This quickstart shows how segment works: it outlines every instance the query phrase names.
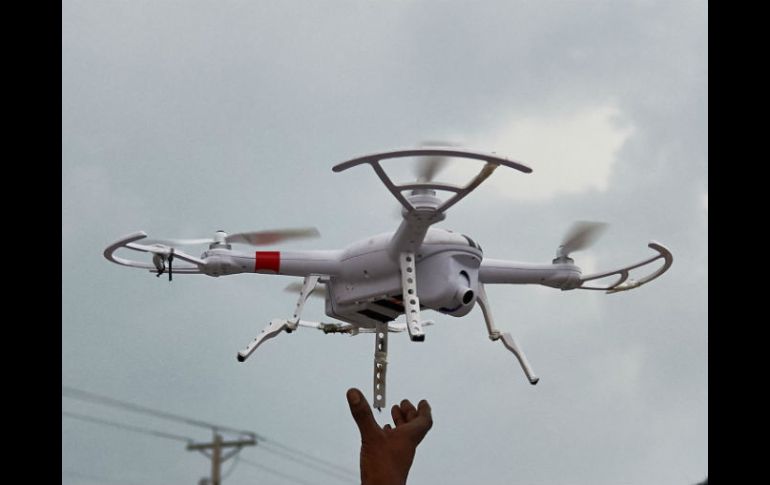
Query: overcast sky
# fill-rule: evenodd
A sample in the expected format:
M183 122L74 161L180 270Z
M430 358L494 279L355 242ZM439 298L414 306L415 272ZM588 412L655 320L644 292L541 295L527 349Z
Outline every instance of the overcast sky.
M708 474L707 296L708 290L708 120L707 3L702 1L283 1L68 1L63 2L62 77L62 384L179 414L256 432L357 472L358 436L345 402L345 390L355 385L371 398L373 337L329 335L307 329L269 341L244 364L234 357L272 318L290 316L296 298L282 290L293 278L250 274L217 279L180 275L172 281L108 263L100 254L109 243L139 229L157 237L208 237L218 228L232 232L296 226L318 226L322 239L285 244L278 249L333 249L396 227L395 202L371 171L362 167L334 175L331 166L358 155L418 145L423 140L446 140L522 161L535 170L529 175L503 168L451 211L439 226L471 235L490 257L548 263L572 220L599 220L611 225L595 247L573 256L588 271L615 268L653 255L645 244L655 239L672 249L675 264L665 276L637 290L614 295L528 286L487 288L498 326L518 338L542 381L530 387L512 354L488 340L479 309L460 319L437 314L424 343L413 344L404 333L391 335L388 401L429 399L436 424L418 450L410 484L575 485L695 484ZM62 417L62 484L192 484L209 472L207 458L185 450L183 443ZM207 440L207 431L65 398L62 410ZM242 457L315 485L345 483L256 447L243 450ZM298 483L241 461L224 481L233 485ZM324 320L322 302L311 301L306 317ZM452 165L444 176L464 177L467 168Z

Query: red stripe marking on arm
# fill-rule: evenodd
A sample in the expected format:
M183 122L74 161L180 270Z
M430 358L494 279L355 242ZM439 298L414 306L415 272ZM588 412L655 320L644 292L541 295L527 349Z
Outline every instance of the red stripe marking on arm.
M255 256L255 266L254 271L256 272L260 270L269 270L278 273L280 266L280 252L276 251L256 251Z

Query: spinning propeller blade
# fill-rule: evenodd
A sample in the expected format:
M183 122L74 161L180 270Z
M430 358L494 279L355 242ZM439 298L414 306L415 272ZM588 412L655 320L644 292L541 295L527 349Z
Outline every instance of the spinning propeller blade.
M447 157L439 156L428 156L426 157L421 157L418 162L415 169L415 173L417 177L417 181L422 183L427 182L431 182L440 171L445 168L448 162ZM422 142L422 148L437 147L448 147L455 146L455 144L446 142Z
M592 245L606 228L607 224L599 222L579 221L574 223L566 235L557 252L557 257L566 257L572 252L586 249Z
M432 156L428 157L425 157L420 161L415 170L418 182L431 182L435 177L447 164L447 158L439 156Z
M201 238L199 239L155 239L147 240L144 244L159 244L167 246L175 246L190 245L205 244L214 242L213 238Z
M298 239L315 237L319 237L321 233L315 228L312 227L308 228L295 228L261 231L245 232L233 234L225 237L223 242L230 243L237 243L253 245L257 246L271 244L291 239ZM200 238L198 239L154 239L146 242L145 244L159 244L169 246L182 246L187 245L210 244L216 242L216 238Z
M254 245L262 245L271 244L290 239L297 239L319 237L321 233L315 228L311 227L309 228L300 228L253 232L236 233L226 237L227 243L240 243Z

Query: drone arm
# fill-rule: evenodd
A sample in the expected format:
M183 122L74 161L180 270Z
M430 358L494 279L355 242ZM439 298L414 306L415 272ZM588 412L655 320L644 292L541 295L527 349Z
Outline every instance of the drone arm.
M574 288L580 284L581 273L579 268L572 264L536 264L484 258L479 269L479 281L483 284L537 284L566 290Z
M428 230L431 225L444 219L444 214L440 212L428 212L424 213L418 210L414 210L409 212L405 212L402 222L390 241L390 255L395 258L403 252L417 253L419 248L422 244Z
M198 258L192 256L177 249L173 249L173 251L169 249L160 250L151 246L132 243L129 243L124 246L137 251L161 254L167 255L173 253L174 257L194 264L199 267L205 266L206 262Z
M599 290L609 293L615 293L636 288L653 280L661 275L669 269L673 262L673 257L671 253L665 246L653 241L648 244L648 247L658 252L658 254L641 262L619 269L590 275L583 277L580 281L578 289ZM652 263L662 258L664 263L658 270L644 277L637 280L629 279L629 272L634 269L642 267ZM584 286L584 282L606 278L614 275L618 275L618 279L613 283L607 286Z
M243 262L239 264L248 268L245 272L250 272L268 274L277 274L289 276L298 276L303 277L315 274L332 276L338 274L340 270L340 252L335 250L318 250L314 251L257 251L248 255L238 256Z
M385 184L404 207L403 220L391 241L390 248L391 254L394 258L404 252L417 253L425 237L430 226L444 220L446 210L461 200L476 188L494 172L498 165L491 162L487 162L473 180L463 187L437 183L425 182L395 186L384 172L378 162L373 162L373 167ZM402 192L409 189L416 190L442 190L454 193L449 199L442 203L438 201L424 200L420 206L419 198L407 200L403 197Z

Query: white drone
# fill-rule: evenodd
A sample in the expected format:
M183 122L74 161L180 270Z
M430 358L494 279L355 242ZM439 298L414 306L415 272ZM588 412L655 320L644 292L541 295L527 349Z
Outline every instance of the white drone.
M468 236L431 226L445 219L445 212L480 185L500 166L531 174L532 169L521 163L493 155L448 147L432 147L378 153L353 159L333 167L334 173L368 163L401 205L403 219L397 231L371 236L340 250L284 251L235 251L231 244L265 245L288 239L318 236L316 229L296 229L230 234L218 230L212 239L139 241L148 236L142 231L128 235L108 247L103 253L107 259L120 265L148 269L158 275L164 274L203 274L216 277L242 273L274 274L304 277L292 317L274 319L237 357L243 362L265 341L284 331L290 333L300 326L315 328L327 333L375 333L374 374L374 408L385 407L388 333L407 331L413 342L425 341L424 327L434 322L422 319L421 312L428 309L456 317L467 315L477 302L481 308L491 341L499 340L516 356L531 385L539 382L523 352L509 333L501 333L495 326L485 288L485 284L539 284L563 290L584 289L614 293L636 288L660 276L671 266L673 258L668 249L653 241L647 245L658 254L641 262L619 269L584 276L569 255L590 245L605 225L598 223L577 223L559 247L552 262L543 264L523 263L485 257L480 246ZM448 157L485 162L478 174L465 187L432 181ZM381 161L403 157L424 157L417 182L396 185L381 166ZM319 284L325 286L325 315L345 323L312 322L301 318L305 303ZM152 264L120 258L113 253L121 248L152 254ZM660 260L663 266L645 277L635 280L629 278L630 271ZM177 245L210 244L199 258L180 251ZM617 277L610 285L597 285L596 280ZM437 191L451 194L444 201L437 196ZM403 314L406 323L393 323ZM173 266L175 260L184 261L181 265Z

